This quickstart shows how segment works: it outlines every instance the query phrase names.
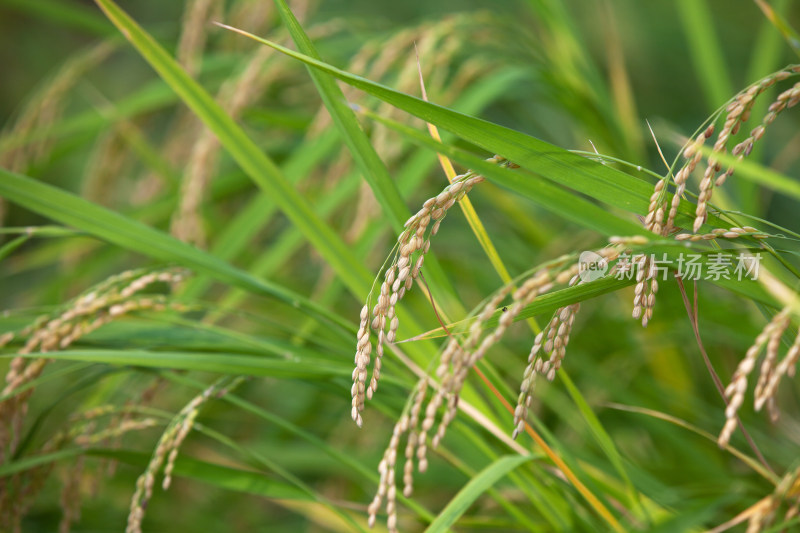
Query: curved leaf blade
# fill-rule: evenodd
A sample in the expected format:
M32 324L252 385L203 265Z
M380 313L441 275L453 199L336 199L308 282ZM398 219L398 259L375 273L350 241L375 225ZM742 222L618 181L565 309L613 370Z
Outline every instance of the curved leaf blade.
M531 460L533 456L523 456L516 455L501 457L483 470L465 485L440 513L425 531L429 533L445 533L485 491L507 474L522 464Z
M235 354L192 352L154 352L142 350L116 350L70 350L55 352L26 354L22 357L75 361L156 368L204 371L225 374L280 377L285 378L317 378L329 376L350 376L352 371L349 364L337 365L325 360L310 360L306 358L277 359L258 356Z
M643 213L647 210L652 189L648 183L611 167L589 159L526 134L422 100L337 68L318 60L247 32L226 25L218 24L222 27L241 34L336 77L341 80L421 119L453 133L457 136L490 152L499 154L547 179L561 184L611 205L635 213Z
M84 231L101 239L121 247L159 260L177 264L208 275L220 281L232 284L250 292L264 296L270 296L313 313L347 330L354 329L350 323L304 297L280 286L257 278L211 255L160 231L101 206L94 204L75 195L25 176L0 169L0 195L10 201L61 223Z
M325 259L348 287L359 299L370 290L371 277L362 264L356 260L341 238L317 214L311 206L288 181L274 162L262 151L221 107L158 43L111 0L94 0L106 15L158 74L217 137L226 150L248 176L267 194L271 196L284 213Z

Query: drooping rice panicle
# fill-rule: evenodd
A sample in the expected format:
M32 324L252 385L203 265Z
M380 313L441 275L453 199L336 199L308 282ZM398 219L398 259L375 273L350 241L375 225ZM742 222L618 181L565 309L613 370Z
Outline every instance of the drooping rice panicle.
M365 400L371 398L378 386L385 346L395 343L399 322L396 309L397 304L412 287L418 278L432 239L437 233L444 218L451 208L485 178L471 171L455 178L441 193L423 202L422 208L405 223L403 232L399 235L396 250L391 261L384 274L384 279L380 286L377 300L370 313L369 302L362 308L353 376L351 416L360 428L363 422L361 414L364 408ZM508 165L506 159L496 156L487 161ZM372 376L367 384L367 369L373 359ZM373 331L375 335L375 357L371 358L373 348L372 339Z
M241 376L225 376L218 379L190 401L171 421L157 443L156 448L144 473L137 479L136 490L132 498L126 529L126 533L142 533L142 523L147 505L152 496L157 474L165 463L162 485L164 490L168 489L171 483L171 477L178 451L194 425L199 411L210 399L222 397L242 383L245 378Z
M0 453L9 456L14 452L18 444L27 407L27 401L34 389L16 392L40 375L50 360L43 358L29 359L23 356L35 352L49 352L65 349L84 336L121 317L135 311L160 311L170 309L181 311L187 309L184 305L167 299L164 295L138 296L140 292L155 283L175 284L186 278L188 272L180 268L149 272L138 270L127 271L109 278L73 300L62 312L51 315L43 315L32 324L17 333L6 334L3 339L7 343L17 338L26 340L18 352L19 356L12 359L5 377L5 385L1 393L6 399L0 403Z
M763 347L767 345L767 354L761 370L762 374L766 372L765 381L760 384L763 390L773 374L772 367L777 357L780 339L788 324L789 309L787 308L776 314L756 338L754 343L748 350L737 368L724 392L727 403L725 413L726 421L718 439L718 443L721 447L727 445L737 425L737 412L743 403L748 383L748 377L755 368L758 357ZM764 394L756 395L757 399ZM759 405L763 404L763 400Z

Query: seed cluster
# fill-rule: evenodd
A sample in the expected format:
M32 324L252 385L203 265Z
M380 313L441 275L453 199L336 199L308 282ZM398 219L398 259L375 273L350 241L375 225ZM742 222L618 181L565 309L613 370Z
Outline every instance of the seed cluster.
M749 236L758 239L766 239L767 235L753 227L747 226L741 227L734 227L727 229L722 228L714 229L711 233L705 234L693 234L683 233L675 235L675 239L682 241L688 240L694 242L705 240L713 240L718 238L735 239L744 236Z
M420 441L419 418L429 384L427 379L422 379L414 390L411 396L411 406L409 414L404 414L396 424L389 444L378 467L380 478L377 492L373 500L368 507L368 526L373 527L375 523L377 514L385 498L386 501L387 523L388 530L393 533L397 532L397 504L396 500L397 492L396 480L397 458L401 438L404 434L408 434L404 453L405 461L403 471L403 494L406 498L413 494L413 479L414 461L415 455L419 459L418 468L421 473L427 469L427 460L425 456L424 439Z
M767 238L764 234L752 228L717 229L707 234L697 234L707 217L708 205L711 199L714 187L721 186L734 171L733 165L724 170L718 156L726 153L729 141L749 119L755 99L773 85L800 71L800 66L794 66L764 78L736 96L725 109L725 119L713 146L701 181L692 234L684 233L677 235L675 239L692 241L711 240L721 237L732 239L747 234L756 238ZM675 223L681 199L686 189L686 182L703 158L702 147L715 131L716 127L712 124L687 144L683 150L684 164L674 176L675 191L670 200L667 191L668 178L660 180L654 186L644 224L647 229L660 236L668 236L676 231ZM800 82L780 94L758 126L753 129L748 137L733 147L730 153L740 160L749 155L754 145L763 135L766 129L784 109L794 106L800 99ZM633 317L642 319L642 324L646 326L651 317L658 285L651 274L653 266L648 258L641 258L637 264L639 271L635 293Z
M778 363L781 338L790 324L789 308L785 308L773 317L758 336L735 371L725 392L727 407L725 412L726 422L718 438L719 446L727 445L737 425L737 413L744 400L744 396L748 385L748 377L755 368L759 356L765 348L765 356L760 367L759 379L756 384L754 405L757 412L766 405L771 418L775 420L779 415L775 398L780 380L785 375L794 376L796 363L800 357L800 328L798 330L796 338L783 359Z
M536 337L528 357L528 364L524 372L520 389L520 393L514 415L514 429L511 437L515 439L523 431L528 409L531 403L533 386L536 375L545 375L549 381L553 380L556 372L561 366L566 350L575 316L581 304L574 304L557 310L545 328ZM542 356L549 356L546 362Z
M432 440L432 447L437 448L457 411L459 395L467 376L469 369L483 357L488 349L499 340L521 310L539 294L548 290L553 284L551 272L544 270L532 276L513 292L513 302L501 316L495 330L484 336L485 325L494 314L502 301L513 289L509 286L502 288L487 302L471 326L467 339L461 343L453 337L449 340L443 352L436 374L441 380L441 385L433 394L426 407L424 417L419 423L427 382L416 390L410 415L403 415L395 426L392 438L379 467L381 479L376 496L369 508L370 524L374 523L374 518L385 496L387 504L387 525L391 533L396 530L396 500L395 469L399 443L402 435L409 431L404 472L404 494L411 495L413 466L409 459L416 455L420 472L427 471L427 437L434 428L439 410L444 405L445 409Z
M243 382L245 378L241 376L226 376L219 379L190 401L172 420L160 438L152 457L144 473L137 479L136 490L132 499L125 533L141 533L143 520L146 506L152 495L156 477L166 459L162 487L165 491L170 487L173 468L181 445L192 428L199 413L200 408L212 398L220 398Z
M674 221L677 215L678 206L685 191L687 180L702 159L702 153L701 148L705 142L713 133L714 129L711 125L683 150L683 157L688 160L684 165L676 174L674 178L676 189L671 201L666 225L664 231L655 233L666 235L670 233L674 227ZM659 196L667 180L661 180L656 184L654 196ZM652 208L652 202L658 200L651 196L651 210Z
M635 259L635 263L637 267L636 276L637 282L634 289L634 305L632 313L633 318L637 319L641 318L642 327L646 327L652 318L655 301L655 296L659 287L658 282L656 278L657 272L656 266L651 257L646 256L642 256Z
M85 335L116 319L133 311L174 309L185 310L181 304L170 302L162 295L138 297L138 293L157 282L174 284L184 279L188 273L180 268L153 272L127 271L110 278L74 300L61 314L41 316L31 325L16 333L8 332L0 336L0 349L18 337L27 339L18 353L23 356L37 351L44 352L63 350ZM17 446L21 428L27 408L27 400L32 393L32 389L17 392L37 377L49 361L43 358L31 359L16 356L10 363L2 393L6 400L0 402L0 452L6 457L13 453Z
M532 398L533 387L537 375L544 375L548 381L552 381L565 356L575 316L580 308L580 304L573 304L558 309L543 330L536 336L528 357L528 364L525 369L520 387L520 392L514 414L514 427L512 438L516 439L523 430ZM596 250L597 262L603 261L607 264L617 260L624 251L629 251L630 245L647 243L647 239L643 236L623 237L614 236L609 239L611 246ZM556 283L567 283L570 287L583 283L579 276L582 265L578 263L559 273L555 278ZM620 267L619 262L613 269Z
M387 524L390 531L397 531L396 488L397 458L402 437L407 434L403 472L404 496L411 496L413 485L414 457L419 472L427 471L427 449L428 436L432 431L431 446L435 449L441 442L449 425L456 415L460 396L469 371L500 339L526 306L556 285L576 285L580 283L581 264L576 262L574 256L564 256L551 262L531 275L516 288L509 284L496 291L484 304L462 339L451 336L442 353L435 373L441 385L434 389L428 403L424 405L427 390L431 386L428 378L422 379L411 395L410 408L396 424L388 447L379 466L380 481L377 493L369 507L369 525L374 524L376 515L385 500L388 518ZM534 374L539 373L552 380L562 364L578 303L558 309L544 331L536 337L523 382L518 406L515 412L515 438L524 425L530 398ZM641 244L647 240L643 237L612 237L612 245L596 251L598 261L613 262L633 244ZM488 324L497 316L497 325L491 329ZM510 295L511 301L506 306L501 305Z
M173 309L183 311L185 307L160 295L139 296L140 292L158 281L173 284L183 280L188 273L180 268L158 271L127 271L106 280L72 301L65 310L38 318L29 326L18 332L7 332L0 336L0 348L18 339L23 343L17 352L21 355L63 350L85 335L132 311ZM0 404L0 462L7 460L17 451L28 406L28 400L34 389L28 385L39 376L50 360L43 358L14 357L5 376L5 386L0 394L5 398ZM41 489L52 467L44 465L0 479L0 529L16 529L27 507ZM71 441L84 446L90 439L115 437L129 431L146 427L152 421L123 419L111 424L107 430L94 432L94 424L71 424L69 431L58 434L44 445L44 449L53 452ZM61 527L65 531L78 514L80 499L76 492L79 487L68 481L62 491L63 512ZM83 466L78 462L73 473L77 479L81 479Z
M147 416L139 418L133 417L145 411L141 408L149 403L156 389L148 387L137 398L130 400L127 406L108 405L100 406L70 416L63 429L53 435L41 446L40 453L45 455L57 452L70 444L84 447L95 445L105 448L117 448L124 434L160 425L159 421ZM55 463L45 463L14 474L0 478L0 531L21 531L21 521L55 467ZM110 459L93 462L95 472L87 472L87 466L81 455L78 460L67 466L62 478L63 482L60 498L62 513L58 531L69 531L72 523L79 519L83 493L90 492L101 475L112 476L117 462ZM109 421L101 428L99 418L111 415Z
M716 176L723 168L713 154L726 153L726 146L731 135L735 135L743 124L749 119L752 107L757 97L776 82L785 79L791 75L791 71L782 71L752 86L745 91L736 96L726 108L727 115L723 126L714 145L712 154L709 158L707 167L700 185L700 190L693 229L696 234L706 219L708 202L711 198L714 186L721 186L734 171L733 167L729 167L722 175ZM800 99L800 82L789 89L780 94L775 102L770 105L768 113L764 117L760 125L753 129L748 137L743 141L734 146L731 152L739 161L750 154L756 141L762 137L767 126L772 123L780 112L789 107L795 106ZM797 73L800 69L792 69Z
M354 369L352 374L353 384L351 390L352 401L351 416L360 428L363 422L361 414L364 408L365 400L372 397L378 385L385 345L395 343L399 321L396 312L396 305L413 286L419 274L430 246L431 238L436 235L444 218L450 209L485 178L472 171L457 177L438 195L425 201L421 209L404 224L405 229L399 236L393 260L385 272L377 302L370 313L369 302L361 309ZM372 337L374 331L376 336L374 365L371 378L367 384L367 369L370 363L373 346ZM510 164L498 155L488 162Z

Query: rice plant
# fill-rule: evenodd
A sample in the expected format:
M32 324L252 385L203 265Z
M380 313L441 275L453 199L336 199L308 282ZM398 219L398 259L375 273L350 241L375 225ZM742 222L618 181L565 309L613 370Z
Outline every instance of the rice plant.
M786 0L680 1L673 4L533 0L448 12L435 3L371 4L189 0L183 3L49 2L5 2L8 46L21 51L9 64L0 148L0 270L4 311L0 316L0 350L5 378L0 398L0 531L108 530L274 531L782 531L800 524L796 367L800 345L797 122L792 109L800 100L796 7Z

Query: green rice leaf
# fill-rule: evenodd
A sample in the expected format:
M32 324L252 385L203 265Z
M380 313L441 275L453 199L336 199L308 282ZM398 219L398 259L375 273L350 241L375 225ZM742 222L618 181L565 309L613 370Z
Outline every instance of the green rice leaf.
M135 366L150 368L165 368L213 372L225 374L239 374L257 376L269 376L285 378L309 378L314 379L333 376L350 376L352 370L348 361L338 365L326 360L313 360L296 358L290 359L278 359L249 355L221 353L149 351L141 350L90 350L69 350L56 352L24 354L25 358L46 358L60 360ZM10 357L4 354L0 358Z
M531 460L531 456L514 455L499 458L471 479L448 504L426 530L426 533L438 533L448 531L467 510L488 488L492 486L503 477L521 465Z
M217 137L228 152L244 171L266 194L270 195L285 214L302 232L349 288L359 299L369 291L371 278L362 264L355 259L341 238L316 213L307 200L296 191L273 161L261 150L207 92L181 68L179 64L146 32L111 0L95 0L99 6L142 56Z
M566 186L610 205L631 212L641 214L646 212L652 187L646 182L608 166L573 153L525 134L484 120L469 116L400 92L337 68L316 59L235 28L222 26L275 49L329 74L384 101L408 112L490 152L502 155L517 164L547 179Z
M332 77L309 66L308 71L324 103L350 152L376 197L393 228L397 232L402 231L403 225L411 214L401 197L396 185L385 166L358 123L352 110L347 106L343 93ZM283 21L299 50L305 54L316 59L321 59L312 42L301 26L284 0L274 0Z
M67 192L24 176L0 168L0 195L17 204L61 223L81 230L120 247L163 261L180 265L207 274L220 281L232 284L253 293L277 298L291 305L306 310L346 329L353 327L347 321L296 293L248 274L211 255L155 229Z

